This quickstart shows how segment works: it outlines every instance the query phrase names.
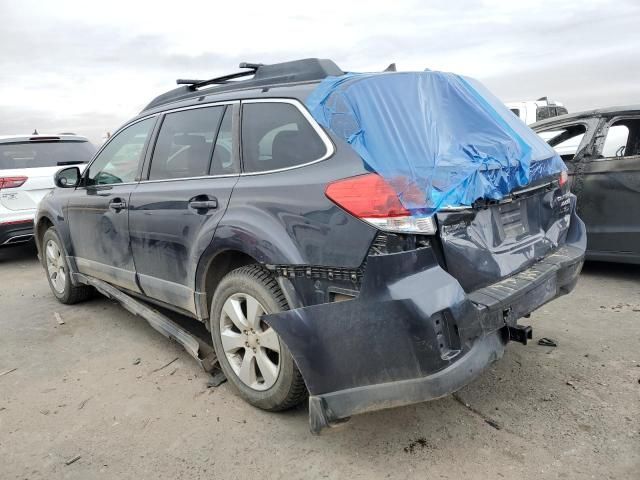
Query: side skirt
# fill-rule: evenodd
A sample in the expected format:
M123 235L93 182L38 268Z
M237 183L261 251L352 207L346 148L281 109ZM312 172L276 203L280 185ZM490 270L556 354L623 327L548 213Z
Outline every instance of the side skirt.
M213 348L161 313L140 301L114 287L108 283L98 279L81 274L74 274L78 282L93 286L101 293L107 297L116 300L126 309L133 314L143 318L157 331L166 337L179 343L198 363L205 371L211 372L217 363L217 358Z

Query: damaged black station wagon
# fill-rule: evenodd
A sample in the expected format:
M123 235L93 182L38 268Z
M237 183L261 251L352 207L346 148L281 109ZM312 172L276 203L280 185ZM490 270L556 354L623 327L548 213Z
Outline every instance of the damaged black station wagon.
M516 322L545 303L573 289L582 265L586 245L584 225L575 214L575 197L568 191L566 169L557 154L475 80L440 72L345 73L330 60L307 59L278 64L240 64L244 71L209 80L181 80L178 88L158 97L111 137L82 174L75 166L56 174L57 189L41 202L36 221L37 243L53 294L68 305L86 299L95 286L102 292L121 292L196 318L209 327L220 368L246 401L264 410L284 410L308 398L311 428L314 433L362 412L434 399L457 391L502 355L509 339L526 344L532 329Z

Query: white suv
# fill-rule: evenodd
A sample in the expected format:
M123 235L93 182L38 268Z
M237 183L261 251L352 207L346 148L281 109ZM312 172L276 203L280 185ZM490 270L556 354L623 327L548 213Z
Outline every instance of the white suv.
M66 165L81 165L87 163L92 157L96 149L86 138L71 134L61 134L58 135L0 136L0 246L12 245L29 241L33 235L33 221L38 203L54 186L54 174Z
M543 97L533 101L506 102L506 105L512 112L528 125L539 121L568 113L566 107L560 102L548 100L548 97Z

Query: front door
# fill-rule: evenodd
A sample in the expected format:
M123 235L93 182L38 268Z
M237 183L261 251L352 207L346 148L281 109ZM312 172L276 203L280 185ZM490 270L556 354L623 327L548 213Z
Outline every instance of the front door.
M129 237L128 218L130 195L139 177L143 158L156 118L152 117L135 123L118 132L98 154L83 176L82 185L76 189L70 197L67 207L67 214L73 255L80 272L134 291L139 291L135 279L135 270Z
M593 254L603 253L609 256L640 254L640 117L626 117L610 120L604 129L604 137L600 137L596 144L598 154L586 159L582 172L582 181L581 190L578 194L578 202L579 214L587 226L589 252Z
M195 314L195 276L199 258L212 241L216 227L226 209L239 174L239 163L232 131L236 108L232 103L181 110L164 115L149 166L145 167L146 175L133 191L130 201L129 219L132 250L140 285L145 295Z

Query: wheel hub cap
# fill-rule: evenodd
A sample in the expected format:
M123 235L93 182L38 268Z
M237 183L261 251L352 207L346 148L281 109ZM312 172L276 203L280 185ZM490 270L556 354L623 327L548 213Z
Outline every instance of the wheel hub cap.
M220 318L220 330L221 340L226 357L235 374L244 384L253 389L261 391L271 388L277 380L281 367L279 339L275 331L262 321L262 317L266 312L263 306L252 296L243 293L239 293L231 296L225 301Z

